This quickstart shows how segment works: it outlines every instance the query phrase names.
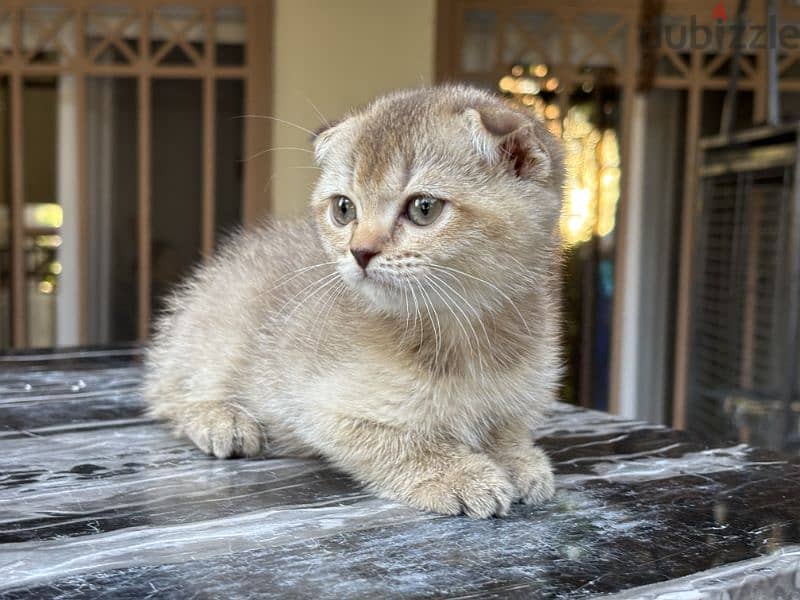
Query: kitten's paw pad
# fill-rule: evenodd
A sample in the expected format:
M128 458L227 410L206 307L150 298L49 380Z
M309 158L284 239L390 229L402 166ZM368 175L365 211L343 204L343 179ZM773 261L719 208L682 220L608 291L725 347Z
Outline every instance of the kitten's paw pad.
M204 406L193 411L184 424L182 431L204 452L219 458L249 457L261 455L265 448L265 437L263 429L256 420L242 411L233 407L223 406Z
M525 504L541 504L554 496L555 492L554 478L551 465L549 460L543 451L535 447L531 447L528 454L514 457L505 461L501 461L508 470L517 492L515 497Z
M409 499L410 503L426 510L453 515L464 514L472 518L484 518L507 515L514 497L515 489L505 472L486 457L478 456L456 462L451 470L439 479L424 481L417 485Z

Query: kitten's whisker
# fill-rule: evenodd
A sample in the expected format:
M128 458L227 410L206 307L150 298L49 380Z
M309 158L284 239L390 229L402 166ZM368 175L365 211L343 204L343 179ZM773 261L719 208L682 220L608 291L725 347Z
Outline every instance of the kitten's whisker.
M422 285L420 285L419 290L425 304L425 307L431 322L431 327L433 328L435 344L435 353L437 358L439 357L441 348L441 325L435 310L432 312L432 303L429 296ZM435 316L435 324L434 321L434 314ZM438 327L438 333L437 330L437 325Z
M338 272L334 271L307 285L300 290L288 299L280 308L277 312L275 316L280 316L288 305L292 303L293 300L302 294L307 290L322 283L322 282L329 281L337 276Z
M260 151L249 157L245 159L240 160L239 162L247 162L266 154L270 152L281 150L294 150L308 153L313 155L313 151L305 148L290 146L277 146L275 147L271 147Z
M429 281L434 287L438 287L442 292L446 294L453 304L458 311L460 312L471 331L474 336L477 345L478 353L480 359L480 341L477 332L472 324L471 320L469 316L461 307L459 303L444 289L440 286L437 285L434 281L429 279Z
M481 318L481 314L476 307L473 306L469 301L450 285L446 281L431 273L428 275L452 291L470 310L475 316L484 334L487 344L487 349L491 349L492 345L490 338Z
M444 340L441 322L440 322L438 313L435 308L434 303L430 295L426 292L431 305L431 309L433 312L434 316L439 332L439 337L437 353L442 352L444 344Z
M281 277L280 277L275 281L279 284L271 287L272 291L281 287L302 274L312 269L338 264L337 261L328 261L326 262L320 263L303 267L290 272Z
M324 303L322 309L316 314L315 323L319 323L320 327L320 331L315 346L315 353L319 354L320 345L324 334L327 334L328 328L328 320L331 311L335 304L337 298L340 296L343 289L346 285L340 280L337 284L326 293L327 298ZM320 317L325 310L325 318L320 321Z
M312 108L321 119L324 123L327 128L331 127L331 122L324 115L309 97L304 95L306 101L310 104ZM312 135L316 136L316 132Z
M342 281L339 286L339 290L336 294L331 303L331 305L326 316L326 324L331 312L336 304L343 295L347 292L348 288L347 284ZM323 341L327 341L328 336L330 329L326 327L326 332Z
M332 295L338 288L341 282L341 281L334 283L333 287L328 287L326 291L317 298L315 306L321 302L322 302L322 305L317 312L313 320L314 325L320 324L320 317L322 313L328 305L328 301Z
M459 286L461 290L464 294L468 294L467 286L463 282L463 281L454 274L442 271L439 271L440 274L445 275L453 279L454 282Z
M404 336L408 334L409 325L410 319L410 311L408 294L408 290L403 286L403 291L406 308L406 319L405 323Z
M274 171L267 180L263 188L262 192L266 193L274 181L279 175L284 173L284 169L279 171ZM305 166L303 165L294 165L286 167L286 169L309 169L322 170L321 167L314 166L310 165Z
M471 353L475 356L475 349L472 344L472 339L469 335L461 320L455 312L452 307L453 302L452 298L446 297L446 292L437 286L432 280L428 280L431 285L433 291L439 296L443 303L453 316L454 319L463 333L465 341L468 343ZM480 360L480 356L478 354L478 359L482 370L482 364Z
M296 123L276 117L272 116L262 115L246 114L244 115L239 115L233 118L239 119L242 118L250 118L257 119L270 120L287 125L294 127L312 136L315 136L315 132Z
M415 307L415 311L414 328L416 330L417 323L417 319L419 318L420 326L420 346L421 348L424 340L424 327L422 321L422 317L421 313L419 309L419 305L414 287L413 282L411 284L410 291L411 291Z
M521 269L523 274L526 271L530 270L530 267L527 267L520 261L512 255L510 254L506 254L506 257L510 259L516 263ZM533 281L533 277L526 275L525 274L525 278L530 280Z
M529 335L533 335L527 322L514 301L506 294L495 285L483 279L453 268L432 263L428 266L432 268L457 273L482 283L490 287L496 291L509 303L520 319L528 332Z
M475 333L475 338L478 348L474 347L472 342L473 338L462 325L462 319L451 309L454 304L458 307L456 303L444 289L439 286L433 281L429 281L433 288L440 296L445 295L443 301L447 303L448 308L456 320L463 333L465 342L467 343L470 350L470 355L473 359L477 359L478 365L478 370L482 382L485 381L485 370L483 361L479 347L479 341Z
M319 304L321 298L319 294L325 289L337 282L337 277L328 280L311 291L300 301L297 304L288 315L286 320L289 320L301 309L308 306L309 301L315 296L314 303L312 308L316 308ZM333 274L338 276L338 273Z

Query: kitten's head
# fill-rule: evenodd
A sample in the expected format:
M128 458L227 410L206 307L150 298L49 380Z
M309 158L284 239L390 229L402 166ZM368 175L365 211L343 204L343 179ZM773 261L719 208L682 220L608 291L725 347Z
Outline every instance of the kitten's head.
M502 304L503 297L515 296L540 284L538 277L551 269L557 244L557 223L560 212L563 164L559 142L532 116L483 91L458 85L401 92L385 96L316 135L314 155L322 170L311 201L322 243L344 280L374 307L385 312L404 312L418 303L437 306L468 303L474 309L489 310Z

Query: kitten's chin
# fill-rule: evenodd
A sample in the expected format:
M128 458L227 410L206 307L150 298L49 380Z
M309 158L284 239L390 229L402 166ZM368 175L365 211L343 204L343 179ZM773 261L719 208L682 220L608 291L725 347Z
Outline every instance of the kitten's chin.
M405 314L406 302L403 290L396 286L369 275L360 272L343 275L345 282L372 308L377 312L388 314Z
M397 289L393 289L385 284L366 278L358 286L359 292L368 302L371 306L380 312L392 314L401 313L401 306L405 306L402 302L402 295Z

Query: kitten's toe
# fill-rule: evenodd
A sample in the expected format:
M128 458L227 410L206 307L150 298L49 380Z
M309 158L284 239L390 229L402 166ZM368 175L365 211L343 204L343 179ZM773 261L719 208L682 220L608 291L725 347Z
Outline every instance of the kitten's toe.
M520 501L525 504L540 504L552 498L555 493L555 486L552 472L548 469L539 472L528 480L521 490Z
M540 504L552 498L555 492L554 478L550 462L544 451L532 445L525 454L508 457L500 462L508 471L516 489L516 499L525 504Z
M196 409L182 428L182 432L187 436L204 452L219 458L250 457L259 455L263 453L265 444L265 434L257 421L237 408L225 406L205 406L200 409Z
M494 516L503 516L507 514L514 498L514 487L503 470L482 455L477 455L471 458L458 461L452 470L443 477L422 482L415 487L409 502L424 509L451 515L464 514L472 518L486 518Z

